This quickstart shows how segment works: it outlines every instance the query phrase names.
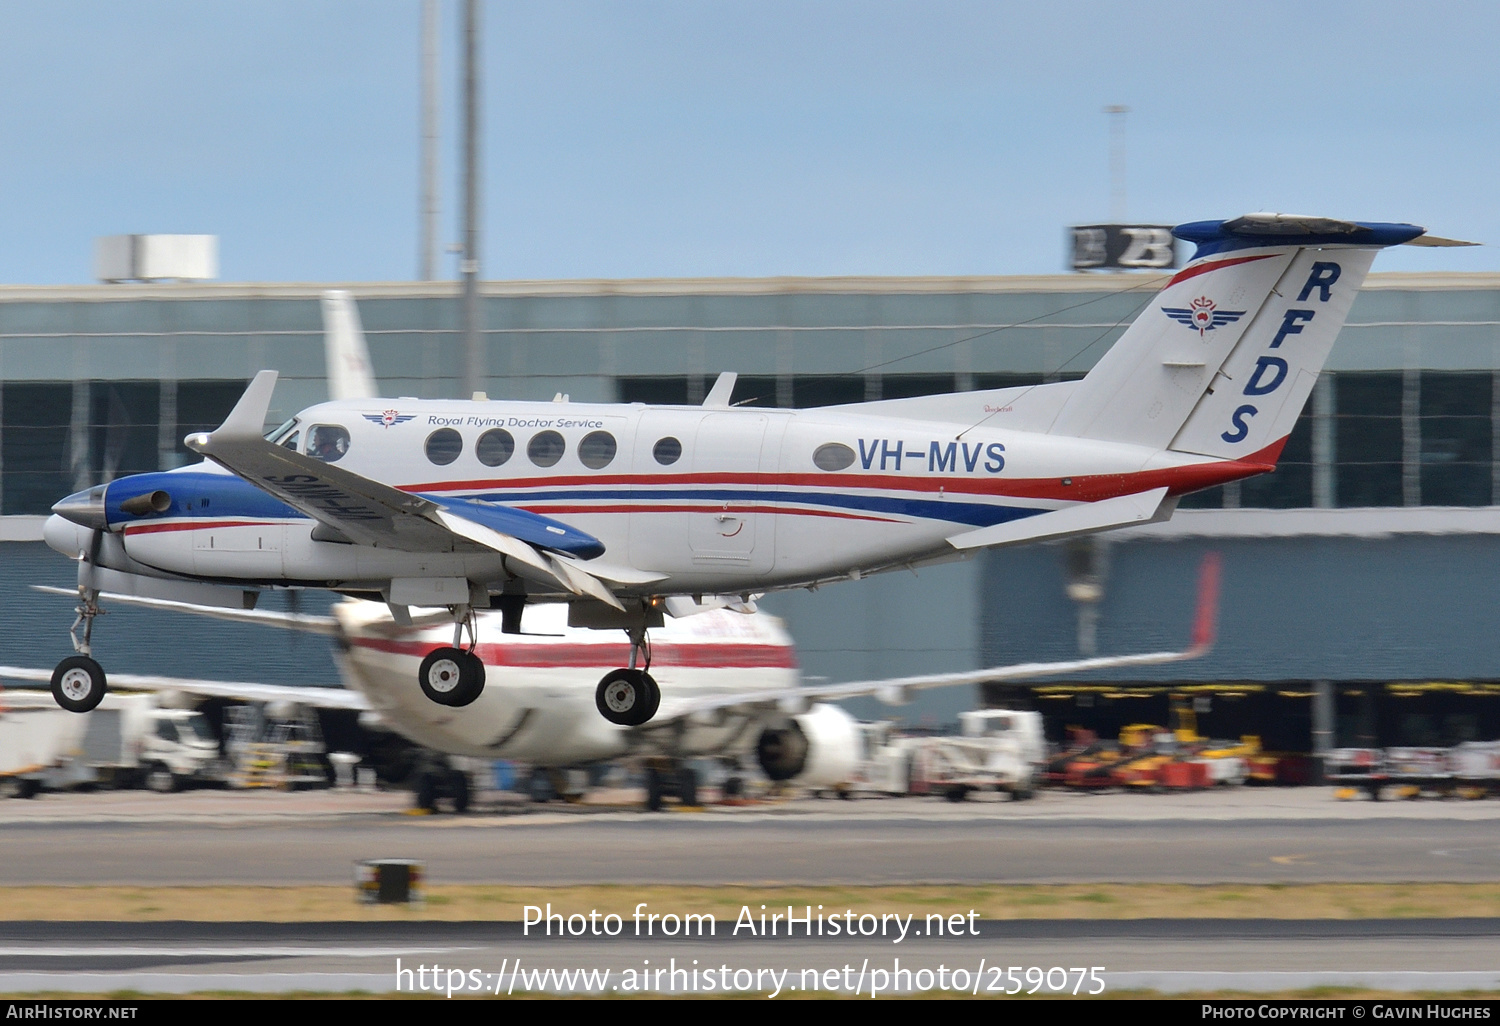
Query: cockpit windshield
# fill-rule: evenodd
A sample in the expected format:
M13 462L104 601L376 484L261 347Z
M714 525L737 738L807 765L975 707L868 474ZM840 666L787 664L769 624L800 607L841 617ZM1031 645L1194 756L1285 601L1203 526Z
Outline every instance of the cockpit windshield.
M275 444L281 443L283 439L297 427L299 418L293 417L282 424L264 436L269 441Z

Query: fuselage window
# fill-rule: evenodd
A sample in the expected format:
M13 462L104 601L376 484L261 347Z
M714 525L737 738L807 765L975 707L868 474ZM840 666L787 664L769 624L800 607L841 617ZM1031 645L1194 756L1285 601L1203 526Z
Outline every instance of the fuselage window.
M654 459L661 465L671 465L678 461L682 454L682 444L676 437L666 436L656 442L652 450Z
M813 454L813 463L820 469L826 471L836 471L846 469L853 465L856 457L854 451L848 446L841 443L828 443L819 447Z
M532 463L540 467L551 467L557 464L563 456L566 446L564 439L558 432L548 430L537 433L528 443L527 454Z
M506 463L514 453L515 445L513 437L509 432L503 429L493 429L482 433L476 443L475 450L477 457L482 464L489 467L497 467Z
M463 440L459 432L450 428L441 428L428 436L425 445L425 452L428 459L436 465L447 465L453 463L461 454L463 447Z
M613 435L606 431L593 431L583 437L578 446L578 455L581 462L590 469L601 469L612 462L617 452L617 444Z
M326 462L336 462L349 452L350 434L345 428L335 425L315 425L309 429L307 448L307 455Z

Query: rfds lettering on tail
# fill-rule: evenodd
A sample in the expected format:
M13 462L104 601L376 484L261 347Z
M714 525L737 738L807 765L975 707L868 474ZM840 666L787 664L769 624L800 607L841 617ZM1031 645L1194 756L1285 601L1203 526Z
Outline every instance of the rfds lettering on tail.
M385 602L399 624L418 606L452 618L453 643L427 652L414 682L431 701L454 708L474 703L487 685L475 628L475 610L498 608L517 632L528 601L566 601L571 625L625 631L630 659L598 681L596 707L612 723L637 727L654 717L664 698L649 669L648 631L672 617L725 606L751 608L751 596L951 559L984 548L1046 540L1168 519L1184 494L1272 471L1378 250L1397 243L1440 244L1418 226L1271 214L1178 225L1175 237L1196 244L1194 256L1082 380L801 410L732 407L733 374L723 374L700 407L531 402L383 399L335 380L332 399L264 432L277 372L260 371L221 427L184 440L205 462L175 471L129 476L61 499L44 529L48 544L78 561L77 653L58 665L52 683L58 702L79 712L96 706L107 680L88 650L100 593L116 592L243 608L267 588L318 588Z

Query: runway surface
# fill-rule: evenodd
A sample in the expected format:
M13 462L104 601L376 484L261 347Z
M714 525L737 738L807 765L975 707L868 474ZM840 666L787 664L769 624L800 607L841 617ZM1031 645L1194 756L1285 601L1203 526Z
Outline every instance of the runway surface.
M952 804L933 799L819 801L649 814L630 809L509 804L461 816L412 817L400 794L83 794L0 803L0 884L347 884L353 862L373 858L421 858L433 883L777 883L1362 882L1500 881L1500 801L1340 802L1329 789L1256 790L1181 795L1045 795L1029 803L987 801Z
M691 939L635 937L628 917L618 938L525 936L517 923L414 923L227 924L0 923L0 993L39 991L187 993L205 990L446 993L494 995L532 990L604 993L652 992L801 994L813 989L852 995L947 990L991 997L1016 990L1072 993L1148 989L1167 993L1224 989L1263 991L1338 985L1401 991L1496 990L1500 985L1495 959L1500 920L1251 921L1191 920L977 922L960 936L922 936L920 919L905 938L824 936L765 937L720 921Z

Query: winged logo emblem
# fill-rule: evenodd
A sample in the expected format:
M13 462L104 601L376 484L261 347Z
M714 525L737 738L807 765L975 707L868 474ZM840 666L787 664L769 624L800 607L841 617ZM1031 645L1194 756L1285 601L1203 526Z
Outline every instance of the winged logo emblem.
M1185 326L1197 330L1201 338L1209 331L1237 321L1244 315L1245 311L1229 311L1217 309L1217 304L1206 297L1199 297L1191 302L1188 308L1160 308L1168 317Z
M386 410L379 414L363 414L364 418L371 422L388 428L396 424L400 424L414 419L415 415L409 414L402 415L395 410Z

